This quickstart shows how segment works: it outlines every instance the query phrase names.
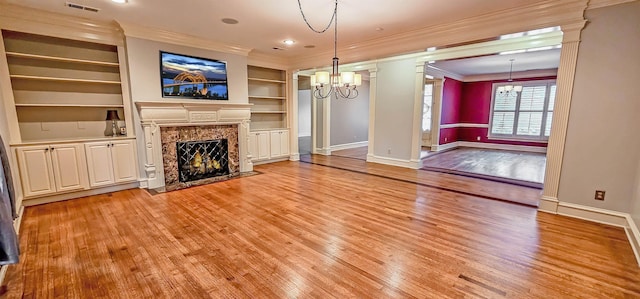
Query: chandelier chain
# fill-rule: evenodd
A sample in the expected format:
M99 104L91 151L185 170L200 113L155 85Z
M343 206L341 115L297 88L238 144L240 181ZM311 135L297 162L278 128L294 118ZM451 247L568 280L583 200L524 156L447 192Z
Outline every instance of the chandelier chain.
M310 29L316 33L323 33L327 31L330 27L336 17L337 13L337 0L335 2L335 4L334 11L330 20L328 24L324 29L320 30L315 29L308 21L303 11L300 0L298 0L299 9L304 20L306 24Z

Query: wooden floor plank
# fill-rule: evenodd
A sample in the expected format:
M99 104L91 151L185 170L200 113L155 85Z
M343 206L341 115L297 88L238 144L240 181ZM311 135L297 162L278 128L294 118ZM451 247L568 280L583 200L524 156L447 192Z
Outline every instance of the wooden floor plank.
M392 178L298 162L282 162L255 166L261 174L152 196L144 190L130 190L26 208L21 231L21 263L10 267L5 281L7 298L38 297L79 298L368 298L392 297L397 298L563 298L567 297L610 298L640 297L640 272L624 231L620 228L539 212L534 208L448 190L461 183L449 177L430 177L434 187ZM485 192L498 192L502 190L489 183L476 185ZM393 168L380 168L407 177L413 176Z

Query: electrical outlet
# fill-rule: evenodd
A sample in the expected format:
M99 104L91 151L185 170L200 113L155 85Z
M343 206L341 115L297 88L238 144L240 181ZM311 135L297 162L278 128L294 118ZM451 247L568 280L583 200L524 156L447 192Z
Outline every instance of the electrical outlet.
M601 190L597 190L595 191L595 195L594 199L596 200L600 200L604 201L605 197L605 191Z
M477 141L481 141L481 137L479 136L477 136Z
M448 140L447 136L446 138L445 136L444 141L447 142Z
M391 149L388 149L387 153L390 154L391 154Z

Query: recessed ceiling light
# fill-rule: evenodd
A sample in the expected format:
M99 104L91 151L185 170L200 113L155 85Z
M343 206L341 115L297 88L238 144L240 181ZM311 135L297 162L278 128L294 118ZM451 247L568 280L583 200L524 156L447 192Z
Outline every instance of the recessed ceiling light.
M123 3L127 3L127 0L112 0L112 2L123 4Z
M284 40L283 43L287 45L292 45L296 42L294 40L288 39L286 40Z
M230 25L238 24L239 22L238 20L231 18L223 18L221 21L226 24L232 24Z
M381 27L377 27L375 30L379 32L383 31L385 29Z

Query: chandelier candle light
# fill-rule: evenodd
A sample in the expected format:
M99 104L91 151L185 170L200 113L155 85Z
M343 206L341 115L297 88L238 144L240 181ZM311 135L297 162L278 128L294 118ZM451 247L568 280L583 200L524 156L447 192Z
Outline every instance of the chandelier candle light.
M352 99L358 96L357 86L361 86L362 80L361 75L354 72L339 72L339 59L337 56L337 13L338 1L336 0L333 14L329 24L322 30L317 30L312 27L307 20L299 0L298 1L300 11L305 22L310 29L317 33L323 33L330 27L332 22L334 23L334 55L332 63L332 72L320 71L311 76L311 85L315 87L314 92L314 97L323 99L329 97L333 94L342 98L348 99Z
M503 94L509 95L512 91L516 93L521 92L523 87L519 85L508 84L508 85L499 86L497 89L498 93ZM512 75L513 63L515 59L510 59L511 64L510 67L509 77L508 82L513 82Z

